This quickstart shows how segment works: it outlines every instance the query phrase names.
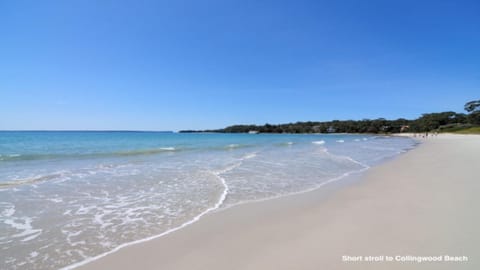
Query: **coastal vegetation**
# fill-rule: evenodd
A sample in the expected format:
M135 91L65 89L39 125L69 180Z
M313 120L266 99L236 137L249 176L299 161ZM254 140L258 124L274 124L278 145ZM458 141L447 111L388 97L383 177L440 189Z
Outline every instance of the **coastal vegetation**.
M374 119L352 120L338 120L319 122L312 121L281 124L249 125L233 125L222 129L197 131L189 130L179 131L182 132L207 132L230 133L245 133L252 132L267 133L389 133L412 132L437 132L474 133L480 133L480 100L466 102L464 108L467 113L459 113L450 111L435 113L426 113L414 120L401 118L394 120L389 120L382 118Z

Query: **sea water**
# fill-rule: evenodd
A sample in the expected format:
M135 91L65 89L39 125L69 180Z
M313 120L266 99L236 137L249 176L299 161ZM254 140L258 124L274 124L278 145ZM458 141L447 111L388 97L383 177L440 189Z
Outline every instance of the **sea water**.
M381 136L332 134L328 135L179 133L145 132L7 132L0 132L0 256L0 269L69 269L130 244L160 236L189 225L208 213L241 203L272 198L314 189L333 181L338 181L349 174L361 172L376 164L414 147L415 141L405 138Z

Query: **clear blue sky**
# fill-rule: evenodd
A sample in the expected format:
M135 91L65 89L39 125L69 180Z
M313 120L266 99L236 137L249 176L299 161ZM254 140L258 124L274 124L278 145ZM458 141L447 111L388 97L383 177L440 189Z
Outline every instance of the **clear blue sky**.
M480 1L346 1L227 1L115 1L12 1L0 1L0 129L117 129L162 130L217 128L239 123L281 123L294 121L377 118L415 118L422 113L451 110L461 112L466 101L480 98Z

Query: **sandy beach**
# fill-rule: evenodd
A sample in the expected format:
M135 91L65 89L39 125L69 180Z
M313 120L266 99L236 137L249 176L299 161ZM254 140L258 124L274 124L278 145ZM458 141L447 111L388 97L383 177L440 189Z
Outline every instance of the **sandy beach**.
M245 204L207 215L193 225L151 241L127 247L76 269L171 269L175 270L208 269L426 269L480 269L480 259L478 246L480 242L480 219L479 202L480 185L478 171L480 156L480 136L441 135L425 140L415 149L370 170L358 179L345 179L347 185L338 183L311 192L260 202ZM441 256L442 262L399 262L406 256ZM376 258L381 262L367 262L365 256L385 256ZM457 256L457 262L445 262L446 256ZM385 255L393 257L393 261L387 263Z

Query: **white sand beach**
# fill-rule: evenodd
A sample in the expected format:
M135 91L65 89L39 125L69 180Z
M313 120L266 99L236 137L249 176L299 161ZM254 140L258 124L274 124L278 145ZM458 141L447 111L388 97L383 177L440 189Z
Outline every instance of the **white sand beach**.
M340 188L328 187L311 192L260 202L244 204L222 211L207 215L194 224L163 237L144 243L130 246L83 266L77 269L160 269L164 270L219 269L313 269L480 269L479 243L480 213L480 178L479 174L480 156L480 136L442 135L425 140L415 149L370 170L360 179ZM456 256L464 262L398 262L399 256L442 256L442 261L445 255ZM394 256L393 262L366 262L364 256ZM362 256L363 262L343 261L341 256Z

